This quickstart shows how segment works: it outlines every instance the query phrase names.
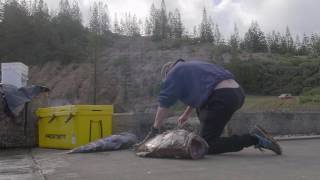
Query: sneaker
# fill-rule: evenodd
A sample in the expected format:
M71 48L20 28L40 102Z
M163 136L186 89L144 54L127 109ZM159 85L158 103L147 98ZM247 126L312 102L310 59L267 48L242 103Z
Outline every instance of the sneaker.
M256 125L252 132L250 133L254 136L258 138L258 144L254 147L257 148L261 151L263 151L263 149L267 149L272 151L278 155L280 155L282 154L282 150L280 146L272 136L261 127L257 125Z

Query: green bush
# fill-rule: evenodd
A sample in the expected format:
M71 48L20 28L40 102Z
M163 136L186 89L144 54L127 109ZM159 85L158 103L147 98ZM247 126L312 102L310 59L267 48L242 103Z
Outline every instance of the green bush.
M320 83L320 71L319 69L320 63L319 59L307 59L304 57L289 57L281 56L263 57L263 55L255 56L251 55L247 60L233 60L228 64L226 66L235 76L247 93L251 94L268 95L278 95L282 93L290 93L294 95L298 95L311 89L318 86Z
M300 96L299 99L299 103L302 104L309 103L313 103L320 104L320 95L314 95L312 96Z
M320 95L320 87L317 87L313 88L309 89L311 88L307 89L305 89L305 91L303 93L304 96L313 96Z
M320 86L318 87L312 88L308 87L303 89L303 93L302 94L299 98L299 102L302 104L307 103L318 103L316 104L320 103Z

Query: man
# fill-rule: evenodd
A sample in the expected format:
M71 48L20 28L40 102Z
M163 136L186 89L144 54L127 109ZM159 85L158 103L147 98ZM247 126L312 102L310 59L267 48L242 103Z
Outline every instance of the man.
M220 137L226 125L231 118L235 111L239 109L243 105L245 97L241 88L238 83L234 80L234 75L227 70L219 66L202 61L185 61L180 59L175 62L170 62L164 65L162 69L163 84L159 96L159 104L154 123L149 133L145 139L146 140L156 135L161 127L170 107L175 104L178 100L182 101L187 107L183 114L177 120L179 124L183 124L188 120L192 113L192 109L196 109L197 114L201 124L200 135L206 140L209 145L209 154L216 154L239 151L246 147L253 146L260 149L268 149L279 155L282 153L280 146L277 143L267 132L260 127L256 127L250 134L238 135L234 135L230 137Z

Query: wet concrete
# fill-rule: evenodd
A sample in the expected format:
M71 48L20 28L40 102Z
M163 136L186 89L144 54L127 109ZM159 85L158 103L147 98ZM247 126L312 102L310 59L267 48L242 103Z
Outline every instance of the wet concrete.
M152 159L146 158L138 158L133 152L128 150L120 151L84 154L65 154L66 151L62 150L41 149L37 148L30 151L20 150L1 152L0 159L0 179L38 179L57 180L70 179L85 180L89 179L96 180L104 179L121 180L133 179L140 180L170 180L174 179L195 180L208 180L216 179L237 180L241 179L252 180L268 180L272 179L291 180L312 180L319 179L320 175L319 166L320 158L319 154L320 148L320 140L315 139L313 140L289 141L280 142L284 150L284 156L278 156L268 151L262 153L253 148L248 148L240 152L213 156L207 156L203 159L199 160Z
M41 180L44 178L43 177L39 171L38 167L32 157L30 149L12 149L10 150L1 150L0 155L0 180Z

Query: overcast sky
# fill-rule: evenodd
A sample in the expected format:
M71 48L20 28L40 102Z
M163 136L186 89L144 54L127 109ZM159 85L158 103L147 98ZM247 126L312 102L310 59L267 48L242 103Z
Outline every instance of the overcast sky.
M284 32L287 25L289 26L292 33L295 34L301 34L305 33L309 34L313 32L320 32L320 20L319 22L320 13L319 9L320 5L320 0L165 0L167 9L173 11L176 7L180 10L183 22L187 29L192 32L193 27L201 22L203 8L206 7L208 14L213 18L214 22L219 24L221 33L228 36L233 30L234 24L236 23L240 31L241 35L247 30L253 20L259 21L258 22L263 31L268 32L275 30L282 32ZM117 12L118 16L126 12L130 12L135 14L144 21L145 17L148 16L151 4L155 3L156 7L160 7L161 0L101 0L107 3L112 20L115 13ZM84 21L87 22L89 14L90 6L94 0L78 0L82 11ZM50 9L56 9L58 5L59 0L45 0L47 3Z

